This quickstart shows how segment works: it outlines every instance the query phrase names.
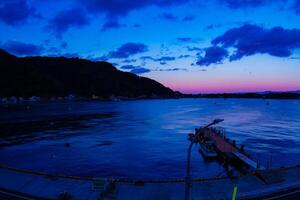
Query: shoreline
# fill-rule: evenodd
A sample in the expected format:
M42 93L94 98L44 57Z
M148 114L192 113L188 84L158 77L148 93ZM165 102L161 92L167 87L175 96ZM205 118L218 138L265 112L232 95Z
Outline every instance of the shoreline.
M29 97L18 97L14 96L8 97L0 97L0 106L15 105L22 105L34 103L37 103L44 102L42 103L71 102L99 101L102 102L132 101L141 100L148 100L171 99L203 99L201 98L208 99L267 99L272 99L277 100L275 99L283 100L287 99L288 100L300 100L300 93L270 93L266 94L248 93L237 94L235 93L221 93L219 94L184 94L176 96L150 96L152 97L146 96L132 97L116 96L112 96L108 98L104 97L76 97L72 95L61 97L57 96L48 98L48 97L33 96Z

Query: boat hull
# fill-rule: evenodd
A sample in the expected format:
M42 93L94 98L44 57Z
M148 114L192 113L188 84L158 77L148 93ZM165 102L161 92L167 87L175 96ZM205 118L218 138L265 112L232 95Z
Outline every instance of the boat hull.
M204 144L200 144L198 151L202 154L204 158L209 158L207 159L212 158L216 158L218 155L216 151L214 151L208 150Z

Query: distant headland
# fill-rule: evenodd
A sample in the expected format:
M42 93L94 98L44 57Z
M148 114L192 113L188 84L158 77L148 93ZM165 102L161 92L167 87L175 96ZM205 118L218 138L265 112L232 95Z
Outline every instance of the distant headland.
M134 74L118 70L111 64L107 62L93 62L88 60L76 58L54 57L17 57L6 52L0 49L0 97L5 98L9 98L13 100L27 99L31 100L48 99L71 99L75 97L94 99L102 99L133 98L172 98L182 94L172 90L153 80L145 77L138 76Z
M278 99L300 99L300 91L286 92L239 93L200 94L183 94L166 87L158 82L149 78L143 77L127 72L120 71L110 63L102 61L100 62L95 62L84 59L76 58L54 57L43 57L39 56L31 57L16 57L1 49L0 50L0 103L13 103L25 101L56 100L92 99L101 100L125 100L140 99L163 98L255 98Z

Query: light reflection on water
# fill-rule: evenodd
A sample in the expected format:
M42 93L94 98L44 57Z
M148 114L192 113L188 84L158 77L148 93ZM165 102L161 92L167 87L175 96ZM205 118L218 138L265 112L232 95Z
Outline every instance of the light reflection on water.
M23 168L66 174L139 178L171 178L184 177L185 169L186 153L188 145L187 136L196 127L208 123L215 118L225 118L222 126L226 128L228 137L237 140L237 144L245 144L248 152L263 165L267 164L272 153L272 167L278 167L284 165L291 165L300 163L300 101L294 100L268 100L271 104L266 106L266 100L258 99L179 99L177 100L148 100L117 102L81 102L42 104L34 107L29 111L9 112L0 116L2 120L40 119L47 116L98 114L109 114L104 117L86 119L82 122L88 127L76 129L62 128L55 130L46 130L36 133L13 137L0 140L0 141L12 144L0 149L1 163ZM198 177L206 177L220 174L223 169L215 162L205 162L194 147L192 158L192 175ZM17 139L22 138L23 143L12 143ZM66 142L72 145L68 148L64 147ZM28 141L24 138L35 138Z

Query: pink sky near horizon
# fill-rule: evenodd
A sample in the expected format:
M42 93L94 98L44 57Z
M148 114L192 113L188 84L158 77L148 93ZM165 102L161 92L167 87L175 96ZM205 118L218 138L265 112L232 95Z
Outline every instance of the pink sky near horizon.
M257 92L272 91L276 92L285 91L293 91L300 90L300 64L299 60L295 60L271 57L267 55L258 55L254 56L251 56L235 62L226 62L222 64L210 66L205 68L195 67L191 66L189 70L185 71L178 71L170 73L162 73L151 72L147 77L151 78L176 91L179 91L183 93L191 93L195 94L200 93L224 93L247 92ZM187 66L189 63L182 63L174 62L173 66Z
M268 91L279 92L296 91L300 90L300 86L298 87L285 87L279 88L275 87L275 88L270 87L254 88L241 88L237 89L233 88L200 88L202 87L196 88L198 87L192 88L188 88L183 86L183 87L169 86L172 90L176 91L180 91L181 93L194 94L205 93L203 94L214 93L235 93L254 92L263 92Z
M174 81L168 80L164 80L160 81L161 83L175 91L179 91L183 93L189 93L193 94L202 93L219 93L252 92L257 92L272 91L276 92L293 91L300 90L300 77L299 81L291 80L280 80L282 81L274 80L262 80L252 81L246 80L244 81L236 78L231 80L222 79L216 80L202 80L204 81L182 80Z

